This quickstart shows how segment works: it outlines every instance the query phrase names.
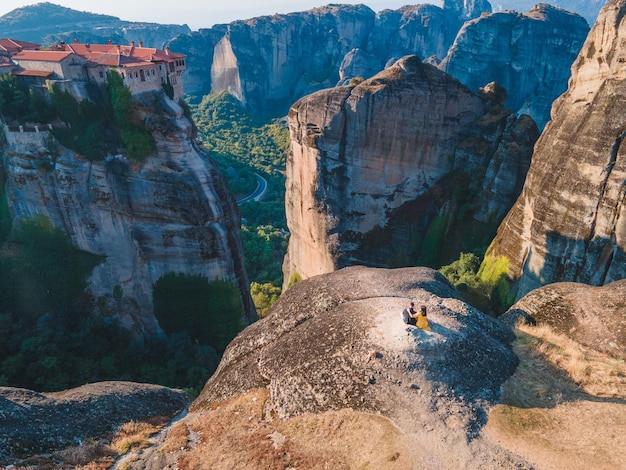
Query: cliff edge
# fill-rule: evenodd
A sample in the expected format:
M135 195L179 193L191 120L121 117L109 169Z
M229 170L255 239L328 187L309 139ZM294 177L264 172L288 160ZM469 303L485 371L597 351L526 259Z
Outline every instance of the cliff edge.
M76 249L101 257L88 279L88 291L102 314L118 319L123 326L141 335L151 335L161 331L153 313L153 285L166 273L181 273L204 276L209 280L220 279L234 283L240 291L244 309L242 323L248 324L257 318L250 296L247 277L244 267L239 215L233 197L207 152L196 144L192 123L184 116L183 109L160 91L137 94L137 114L156 141L156 151L142 163L134 162L119 153L102 161L91 161L55 143L48 131L26 132L13 131L5 127L6 145L1 157L5 178L4 191L14 231L24 222L35 217L48 219L53 226L67 234Z

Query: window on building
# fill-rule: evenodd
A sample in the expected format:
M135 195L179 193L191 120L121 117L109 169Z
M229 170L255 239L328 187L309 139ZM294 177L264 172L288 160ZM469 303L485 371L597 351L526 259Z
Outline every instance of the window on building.
M145 81L145 74L143 69L140 69L140 78L142 82Z
M99 78L102 78L100 79L104 78L104 75L102 71L100 71L99 74Z

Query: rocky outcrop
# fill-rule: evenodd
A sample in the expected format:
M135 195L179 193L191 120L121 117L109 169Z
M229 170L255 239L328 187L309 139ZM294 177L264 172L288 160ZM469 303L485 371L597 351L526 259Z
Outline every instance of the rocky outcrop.
M211 92L228 91L253 109L262 111L287 106L295 95L307 94L316 89L330 87L338 81L337 69L344 55L353 48L365 45L374 20L374 13L366 6L330 5L300 13L257 18L250 20L234 22L228 25L226 32L214 49L211 73Z
M529 117L518 118L500 105L506 94L494 83L476 95L450 76L412 56L407 56L373 78L353 87L340 87L315 93L299 101L290 109L289 122L292 141L287 158L286 212L290 235L288 251L283 267L286 285L293 277L307 278L354 264L385 267L437 264L458 258L458 252L489 243L499 222L520 192L538 130Z
M467 401L497 399L499 385L514 369L517 361L506 345L514 337L502 325L461 301L455 290L440 273L428 268L381 269L353 267L298 283L289 289L280 299L265 322L258 322L242 332L229 346L218 369L191 408L197 410L236 394L259 387L268 387L273 400L273 409L282 418L301 414L350 407L372 411L384 403L391 405L392 400L383 400L385 394L418 384L414 390L435 385ZM432 330L428 333L403 323L401 313L411 300L426 307ZM377 351L382 361L367 360L371 350ZM286 368L285 357L289 357L290 366ZM345 380L353 376L359 379Z
M565 335L585 347L616 357L626 357L626 306L624 302L626 295L626 281L622 280L600 287L595 287L577 283L556 283L536 289L526 295L499 318L513 326L519 320L539 324L548 324L555 332Z
M58 154L45 136L48 132L6 132L8 144L2 155L6 179L5 192L15 231L23 221L38 215L46 217L53 225L68 234L77 249L103 257L103 261L94 268L88 280L88 290L106 314L118 317L122 325L142 335L158 333L159 328L153 313L152 294L154 283L166 273L186 273L230 281L239 287L244 307L244 325L256 319L244 266L239 216L234 199L223 177L205 151L194 143L192 123L185 118L182 108L160 92L140 94L140 117L157 142L157 152L142 163L129 162L123 155L111 156L105 161L89 161L58 145Z
M347 84L346 80L356 77L370 78L384 68L407 54L413 54L423 58L434 56L441 60L446 54L448 49L452 43L459 26L457 19L461 13L456 10L444 9L428 4L408 5L396 10L384 10L376 14L375 21L365 46L361 48L351 50L345 58L339 69L340 83ZM353 56L360 58L366 57L368 61L360 65L353 60L348 60ZM351 66L346 68L346 62Z
M626 37L626 1L610 1L602 10L572 69L572 78L567 92L558 99L552 110L553 120L546 128L536 146L531 167L522 193L502 224L488 254L492 259L505 258L508 262L508 275L514 282L512 287L518 298L542 285L559 281L574 281L600 286L626 277L626 235L624 198L626 167L626 153L622 144L626 127L626 115L621 104L626 92L626 78L623 65L626 58L622 44Z
M159 437L156 445L126 459L129 469L158 470L165 468L258 469L291 467L306 468L475 469L620 468L624 458L623 436L626 420L624 358L600 353L598 345L611 345L590 329L614 315L606 328L623 328L623 283L601 289L561 284L537 290L517 305L538 318L566 318L574 312L581 321L565 321L555 332L525 326L512 332L500 321L489 318L460 301L451 286L436 272L426 268L382 269L352 267L297 283L283 294L267 317L245 330L229 345L219 369L185 416ZM431 332L402 324L400 311L410 299L427 306ZM566 338L572 325L580 344Z
M490 12L492 7L489 1L485 0L465 0L462 2L455 0L442 0L442 9L447 12L452 12L454 17L458 18L462 22L481 16L481 13Z
M280 449L281 462L293 463L300 461L307 468L356 468L351 460L348 465L319 465L338 456L347 443L355 440L358 450L352 459L361 463L364 454L381 469L392 463L402 469L414 468L419 462L426 468L507 468L523 462L502 449L472 440L478 437L490 406L498 400L501 385L515 369L517 359L510 349L511 332L500 323L462 302L448 282L436 271L424 267L392 270L353 267L298 283L283 294L267 317L244 330L228 347L218 370L192 405L181 426L202 430L203 444L191 444L181 453L168 456L193 463L193 448L214 447L233 425L244 436L259 440L258 446L235 446L220 451L219 460L206 455L203 468L239 468L252 447L258 455L245 466L252 468L267 466L265 447ZM335 429L322 439L324 443L311 441L317 460L307 461L295 448L284 454L282 446L293 431L318 428ZM427 307L431 328L428 332L402 323L401 310L412 300ZM387 437L380 449L382 457L369 456L369 443L377 438L351 433L355 424L368 432L385 425L404 445L399 445ZM140 460L131 464L131 468L164 468L163 452L152 453L153 463ZM319 447L343 441L336 451L324 456ZM229 420L213 427L204 423L220 415ZM245 427L239 428L239 414L245 421ZM317 425L308 424L310 419L319 420Z
M550 2L568 11L577 13L585 18L589 24L593 24L601 8L608 0L560 0L557 2ZM492 0L491 3L494 11L510 10L523 11L527 11L539 3L535 0Z
M527 13L523 14L512 11L487 14L466 23L459 32L451 48L439 67L459 80L473 91L489 82L494 81L506 88L510 96L506 105L517 112L529 114L542 129L550 118L550 109L553 101L566 90L571 66L580 50L589 30L587 23L582 17L543 3L535 6Z
M516 359L506 346L511 334L499 324L458 300L456 292L437 272L423 268L391 270L361 268L347 269L299 283L284 294L267 319L250 327L230 345L219 368L192 406L193 411L205 410L210 404L251 389L266 387L270 394L270 407L282 419L307 413L317 413L345 408L382 414L395 420L409 433L425 428L422 419L430 422L431 418L424 414L423 407L454 413L460 403L469 412L461 418L470 420L458 427L471 435L477 430L480 411L475 407L497 398L499 385L514 370ZM432 329L430 333L405 325L399 314L410 299L427 306ZM478 366L482 372L472 370L472 364Z
M183 79L186 91L194 96L200 97L210 92L228 91L257 113L282 113L297 99L310 93L356 77L368 78L406 54L416 54L423 58L435 56L440 60L444 57L461 23L467 17L474 17L489 9L488 2L462 2L458 1L446 2L444 9L431 5L406 6L394 11L385 10L377 14L364 5L329 5L302 12L260 17L231 23L177 38L170 43L172 48L188 55L187 74ZM193 57L192 51L204 51L205 59Z
M108 436L122 424L157 416L173 416L185 408L189 402L189 397L182 391L155 385L126 382L99 382L60 392L50 393L41 393L19 388L0 387L0 461L0 465L14 463L14 455L25 455L60 449L73 445L80 445L81 441Z

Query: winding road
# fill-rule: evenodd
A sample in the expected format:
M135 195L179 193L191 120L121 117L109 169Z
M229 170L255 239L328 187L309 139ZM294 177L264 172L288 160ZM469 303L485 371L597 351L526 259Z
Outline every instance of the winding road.
M252 201L258 201L264 196L267 191L268 187L268 183L262 176L255 172L255 176L257 180L257 187L253 193L243 198L238 200L237 203L239 205Z

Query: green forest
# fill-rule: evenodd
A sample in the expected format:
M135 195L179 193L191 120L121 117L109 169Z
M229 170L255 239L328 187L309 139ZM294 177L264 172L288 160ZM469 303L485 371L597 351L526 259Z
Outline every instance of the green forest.
M102 380L130 380L186 388L193 394L198 392L215 369L226 345L241 329L241 301L236 286L222 281L209 283L205 278L194 277L187 279L182 275L173 274L164 276L155 284L154 301L159 315L175 318L183 307L203 320L204 337L197 337L197 325L183 317L180 322L164 322L167 336L139 339L120 326L117 318L104 311L92 311L92 306L101 304L84 292L87 276L103 259L74 248L66 234L53 227L48 218L38 216L21 224L12 238L0 240L0 290L2 297L0 308L0 385L21 387L42 391L54 391ZM161 312L169 305L177 305L166 314ZM191 287L195 289L195 297L188 295Z

